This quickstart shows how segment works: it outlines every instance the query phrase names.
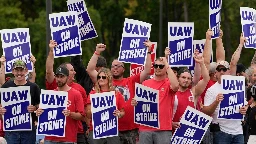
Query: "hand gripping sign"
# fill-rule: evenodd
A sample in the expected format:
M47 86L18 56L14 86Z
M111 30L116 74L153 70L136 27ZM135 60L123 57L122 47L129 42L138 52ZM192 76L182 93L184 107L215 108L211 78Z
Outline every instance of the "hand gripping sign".
M31 113L28 112L27 107L32 104L31 103L30 87L28 86L21 86L17 87L1 88L0 87L1 98L1 102L2 106L6 109L6 113L3 115L4 127L3 126L4 131L15 131L32 130L32 120Z
M135 116L134 117L134 122L138 124L155 128L160 128L159 117L159 91L142 85L137 83L135 83L135 99L137 100L138 104L135 106L134 111Z
M109 92L107 92L92 94L90 95L91 105L92 118L93 132L93 139L107 138L108 137L118 136L118 121L117 117L113 115L113 112L117 109L116 102L115 92L113 91Z
M200 144L212 120L212 117L209 116L189 106L188 106L183 115L180 121L180 128L176 129L176 130L173 135L171 140L171 144Z
M193 43L194 27L194 23L180 22L168 22L168 42L171 53L168 58L169 65L173 67L192 66L193 52Z
M79 31L79 27L78 20L77 12L73 11L71 12L65 12L50 14L49 16L50 24L52 39L56 41L57 45L54 49L54 56L55 58L62 57L80 55L82 55L81 42Z
M81 40L82 41L90 39L97 37L98 37L97 33L92 22L86 7L84 0L68 0L67 2L68 10L71 11L76 11L78 13L79 31L80 36Z
M41 90L40 101L39 109L40 108L42 108L44 112L39 116L38 120L37 131L37 135L56 136L61 137L65 137L66 118L62 111L67 108L68 98L68 92L61 91L45 90Z
M239 120L243 119L243 115L239 113L240 108L244 106L246 101L245 98L245 77L243 76L236 76L224 75L220 77L222 78L221 79L222 90L224 97L225 98L221 101L218 115L218 119L235 119Z
M130 19L125 18L121 43L118 60L121 62L129 63L133 63L137 64L144 65L147 55L147 49L144 45L143 43L144 41L149 39L150 37L151 28L151 24L144 22L136 20Z
M219 37L220 31L221 15L222 0L209 0L209 26L210 28L213 32L212 39L215 39Z
M5 29L1 30L1 38L3 51L3 55L4 55L6 59L5 68L5 73L11 73L13 64L16 60L21 60L25 62L29 72L32 72L33 70L32 62L30 61L31 51L30 37L29 32L29 28L19 28L15 29Z
M136 75L140 73L144 70L144 65L133 64L133 62L130 66L130 76L132 76ZM157 44L156 42L152 42L153 44L153 49L151 54L152 64L150 75L152 76L154 75L154 71L153 64L156 58L156 54Z
M242 29L244 36L246 39L245 45L244 43L245 48L256 48L256 10L252 8L244 7L240 7L240 11L241 19Z

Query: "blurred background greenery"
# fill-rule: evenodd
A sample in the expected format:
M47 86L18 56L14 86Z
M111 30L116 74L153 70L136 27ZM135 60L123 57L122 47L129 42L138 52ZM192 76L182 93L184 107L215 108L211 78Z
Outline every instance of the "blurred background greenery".
M98 34L98 38L93 39L82 42L83 55L82 56L85 66L86 66L95 49L96 44L101 42L107 45L107 50L102 54L107 60L110 67L111 60L117 57L119 51L124 20L125 18L129 18L144 21L152 24L151 36L150 40L154 42L159 42L159 18L160 0L85 0L89 13ZM45 88L45 72L46 50L46 0L0 0L0 29L7 29L27 27L30 28L30 32L32 51L37 60L36 65L36 71L37 75L36 82L41 88ZM168 46L167 37L167 22L194 22L195 26L195 31L194 40L205 39L205 34L208 28L208 16L209 12L208 7L208 0L162 0L163 4L163 41L161 45L163 49ZM239 43L239 39L241 31L240 7L248 7L255 8L256 4L256 0L223 0L221 18L222 19L221 26L224 32L223 41L226 53L226 60L230 61L232 55ZM52 9L53 13L67 11L67 7L66 0L52 0ZM249 65L254 53L254 49L243 49L242 54L239 61L249 67ZM55 69L60 63L71 60L70 58L59 58L55 60ZM163 55L163 50L158 49L157 55L159 56ZM126 65L127 69L125 76L129 76L129 65ZM213 49L215 49L215 40L213 40Z

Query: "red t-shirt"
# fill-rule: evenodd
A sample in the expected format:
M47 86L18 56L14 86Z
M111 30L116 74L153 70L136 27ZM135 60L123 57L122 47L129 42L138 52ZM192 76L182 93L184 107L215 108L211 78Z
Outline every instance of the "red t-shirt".
M116 92L116 96L115 94L116 98L116 105L118 110L120 110L124 108L125 104L124 98L123 97L121 93L120 92ZM90 126L89 130L92 131L93 130L92 121L91 119L90 122ZM87 101L87 105L90 104L91 104L90 97L90 96L89 94ZM95 94L96 93L95 90L92 90L90 94ZM118 129L120 126L120 122L118 122Z
M45 140L47 140L57 142L77 142L78 123L78 120L73 119L70 117L66 117L66 118L65 137L47 136L45 136ZM67 109L71 111L72 112L77 112L84 116L84 111L83 100L81 95L78 91L73 88L71 88L68 92L68 104Z
M69 86L75 89L81 93L83 99L83 103L85 107L86 106L87 98L86 92L84 88L79 84L74 82L73 82L69 84ZM57 83L55 78L54 81L51 83L49 83L46 79L46 89L49 90L55 90L57 87ZM78 121L78 127L79 125L78 132L79 133L84 133L83 126L81 121Z
M146 126L140 125L139 130L142 131L148 131L167 130L172 130L172 120L173 108L175 92L170 88L170 82L168 78L164 78L166 79L159 81L154 80L156 79L150 79L143 82L142 84L149 87L159 91L159 117L160 129L153 128Z
M3 120L0 120L0 137L4 137L3 124Z
M187 90L183 92L179 91L177 91L175 95L174 108L174 113L173 122L180 122L180 119L184 113L187 107L187 106L194 107L195 107L194 104L194 97L192 92L191 89L187 89Z
M119 130L122 131L132 130L138 128L138 125L134 123L134 108L131 104L131 101L133 97L134 99L135 91L135 83L140 83L140 74L138 74L127 78L123 78L120 80L113 80L113 85L116 86L116 90L120 92L123 96L126 102L124 107L125 113L124 117L120 118L119 121Z

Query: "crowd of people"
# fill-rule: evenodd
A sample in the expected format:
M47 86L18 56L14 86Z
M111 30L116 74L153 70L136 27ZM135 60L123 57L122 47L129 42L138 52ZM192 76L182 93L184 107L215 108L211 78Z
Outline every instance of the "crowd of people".
M68 92L68 108L62 112L66 117L65 137L49 136L45 136L40 143L49 144L89 144L170 144L173 133L176 129L180 128L180 119L188 105L212 117L213 120L201 143L206 144L242 144L246 143L251 144L256 143L256 110L255 106L256 102L256 52L252 60L251 65L247 68L242 64L238 64L242 49L246 40L242 33L239 44L230 61L225 59L225 51L222 41L223 32L220 29L220 36L216 40L216 62L211 62L212 48L212 31L209 29L206 33L206 40L203 53L195 50L193 56L195 62L194 77L186 67L170 67L167 58L171 53L171 48L166 48L164 55L152 62L151 57L152 44L148 39L144 43L148 55L142 72L130 77L124 78L123 74L125 70L124 64L115 59L112 62L109 70L106 59L100 55L107 47L103 44L97 44L95 51L87 65L88 66L84 66L81 56L72 56L70 62L64 62L54 71L54 49L58 44L52 39L49 44L49 53L46 62L46 90L64 91ZM18 60L14 62L12 69L13 78L5 78L5 56L0 59L1 63L0 74L0 84L2 88L25 86L30 86L31 102L27 109L32 115L34 125L32 131L6 131L5 133L1 127L0 135L5 138L0 138L0 143L17 144L15 143L28 144L36 143L36 128L37 118L45 111L39 107L40 101L40 87L35 83L36 77L36 73L35 66L33 72L29 73L25 62ZM117 109L112 114L118 118L118 136L96 139L93 138L93 128L90 95L97 93L109 92L115 91ZM248 104L240 108L239 112L246 117L242 120L231 120L217 119L219 104L224 98L221 86L221 75L245 76L246 82L246 96ZM135 98L135 86L136 82L159 91L159 118L160 128L158 129L134 123L134 108L138 104ZM1 105L0 110L1 116L9 112ZM150 77L151 66L154 68L154 76ZM35 65L36 59L32 55L31 60Z

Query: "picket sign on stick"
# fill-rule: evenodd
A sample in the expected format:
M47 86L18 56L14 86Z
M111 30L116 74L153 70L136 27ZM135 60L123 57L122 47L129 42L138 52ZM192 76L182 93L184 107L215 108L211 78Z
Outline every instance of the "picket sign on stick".
M55 59L56 58L61 57L73 56L78 55L82 55L81 42L80 34L79 33L79 28L77 12L74 11L68 12L54 13L49 15L50 24L51 32L52 39L56 41L57 42L57 46L53 49Z
M110 91L112 92L107 92L91 94L90 96L91 104L92 119L93 131L93 139L107 138L108 137L118 136L118 118L112 114L117 109L116 102L115 91Z
M134 110L134 114L135 114L134 118L134 122L138 124L155 128L160 128L159 117L159 91L142 85L137 83L135 83L135 98L138 103L135 107Z
M241 23L242 27L242 31L246 40L245 44L244 45L245 48L256 48L256 10L252 8L246 7L240 7Z
M168 22L168 47L170 48L171 52L171 53L168 57L168 61L170 66L172 67L176 67L187 66L187 67L192 66L193 54L193 43L194 27L194 23L190 22Z
M220 33L220 28L221 18L221 14L222 0L209 0L209 26L210 28L213 32L212 39L215 39L219 37Z
M27 107L32 104L31 103L30 86L21 86L17 87L1 88L0 87L1 101L1 105L6 109L6 113L3 115L3 123L4 123L3 127L4 131L27 131L25 130L31 131L32 129L32 118L31 113L28 112Z
M132 64L134 63L130 64L130 76L133 76L138 74L142 72L143 71L145 66L144 65ZM150 74L151 76L151 78L154 74L154 69L153 64L156 58L156 52L157 46L157 42L152 42L153 46L153 50L151 54L152 65Z
M171 140L171 144L185 144L189 143L196 144L200 144L212 120L212 117L209 116L189 106L188 106L183 115L180 121L180 128L176 129L176 130L173 135Z
M32 72L33 70L33 65L31 61L30 62L31 52L31 46L30 41L29 28L19 28L15 29L5 29L1 30L1 38L3 51L3 55L4 55L6 60L5 65L5 74L12 73L12 69L13 63L17 60L21 60L25 62L29 72Z
M45 90L41 90L40 101L39 108L42 108L44 112L38 117L37 134L37 135L56 136L61 137L65 137L66 117L62 112L65 109L67 109L68 97L68 92L62 91Z
M194 57L194 53L197 48L199 51L199 53L203 53L205 44L205 41L207 40L203 39L201 40L193 40L193 55ZM189 66L189 70L191 71L192 76L194 76L195 61L193 57L193 64L190 68ZM211 54L211 58L210 62L213 62L213 53ZM211 48L212 50L212 46L211 44Z
M97 37L98 37L97 33L92 22L86 7L84 0L68 0L67 2L68 10L71 11L76 11L78 13L79 31L80 36L81 40L82 41L90 39Z
M133 63L141 65L144 65L147 55L147 49L144 45L143 42L144 42L150 38L151 26L151 24L144 22L136 20L125 18L121 43L119 54L118 61L128 63Z
M221 80L222 92L224 96L224 99L221 101L218 115L217 119L225 119L232 120L236 119L239 120L243 119L243 115L239 113L240 108L244 106L246 104L245 93L245 77L243 76L239 76L223 75L222 77L221 75Z

